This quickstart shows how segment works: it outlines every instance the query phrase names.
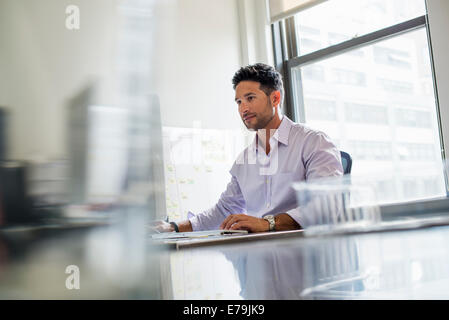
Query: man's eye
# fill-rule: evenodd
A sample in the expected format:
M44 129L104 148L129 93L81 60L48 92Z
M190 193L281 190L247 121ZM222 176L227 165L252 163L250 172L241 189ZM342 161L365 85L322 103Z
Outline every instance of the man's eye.
M248 101L252 101L254 98L255 97L252 96L248 97Z

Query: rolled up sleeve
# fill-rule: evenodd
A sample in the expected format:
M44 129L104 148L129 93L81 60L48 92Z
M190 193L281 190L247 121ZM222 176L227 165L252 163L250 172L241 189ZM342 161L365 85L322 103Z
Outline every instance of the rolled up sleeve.
M317 217L313 216L310 215L310 210L305 207L299 206L295 208L287 211L286 213L294 220L299 224L302 229L304 229L317 223Z
M306 172L305 173L306 181L328 177L335 177L343 175L343 168L341 162L340 152L335 145L327 135L321 132L314 132L305 141L302 155ZM318 217L312 216L317 213L310 209L310 204L304 207L303 204L298 204L299 206L285 212L294 219L302 228L306 228L311 225L315 224Z
M194 215L190 213L189 220L192 226L193 231L214 230L218 229L221 223L228 215L236 213L246 213L245 201L241 191L240 187L236 178L232 176L231 180L228 184L226 190L221 195L216 205L205 211Z
M335 145L326 134L319 132L313 135L308 138L303 151L303 155L306 171L306 180L308 180L325 177L339 176L343 175L343 168L342 168L340 152Z
M301 228L304 228L304 222L301 216L300 211L300 207L296 207L296 208L289 210L286 213L294 220L298 223Z

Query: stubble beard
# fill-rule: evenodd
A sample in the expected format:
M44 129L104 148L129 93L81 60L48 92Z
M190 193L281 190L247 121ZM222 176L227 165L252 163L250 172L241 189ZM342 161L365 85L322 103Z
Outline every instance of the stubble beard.
M275 112L272 109L270 102L268 102L267 105L267 110L268 108L271 112L272 113L268 114L262 118L258 119L258 114L255 115L256 120L257 120L254 126L255 127L249 127L247 123L242 119L243 122L247 129L251 131L257 131L261 129L264 129L268 124L274 117L275 116Z

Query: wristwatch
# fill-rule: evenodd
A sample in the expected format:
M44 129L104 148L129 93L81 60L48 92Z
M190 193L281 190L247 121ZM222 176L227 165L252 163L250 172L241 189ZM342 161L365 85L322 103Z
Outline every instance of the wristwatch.
M275 220L273 215L267 215L262 218L266 220L269 222L269 231L274 231L275 229Z

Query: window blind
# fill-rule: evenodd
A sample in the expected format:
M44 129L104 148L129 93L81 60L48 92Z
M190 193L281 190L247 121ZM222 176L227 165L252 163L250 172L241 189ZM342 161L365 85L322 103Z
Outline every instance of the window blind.
M297 13L302 10L306 9L323 2L328 0L269 0L270 20L271 24L275 22L293 15Z

